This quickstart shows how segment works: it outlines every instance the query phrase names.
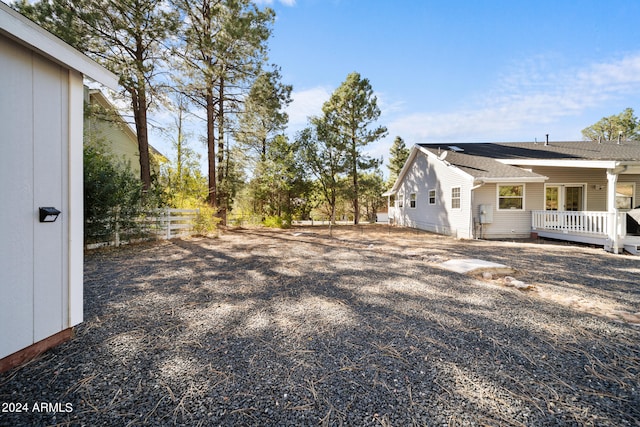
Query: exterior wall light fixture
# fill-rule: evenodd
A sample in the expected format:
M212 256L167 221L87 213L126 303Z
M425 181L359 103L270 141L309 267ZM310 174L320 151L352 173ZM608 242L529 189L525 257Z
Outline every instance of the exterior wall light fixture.
M39 210L39 218L40 222L55 222L61 212L55 208L53 207L40 207Z

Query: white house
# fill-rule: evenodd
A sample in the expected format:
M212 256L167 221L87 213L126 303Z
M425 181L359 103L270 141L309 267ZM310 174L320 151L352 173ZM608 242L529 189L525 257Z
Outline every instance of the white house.
M0 121L2 152L0 157L1 197L4 206L0 214L0 365L0 371L19 364L49 347L72 336L72 327L83 321L83 75L116 90L118 84L116 76L0 2ZM60 212L58 218L50 213Z
M111 155L119 162L129 165L132 172L136 177L140 176L140 159L138 142L136 132L120 113L118 109L100 89L85 87L84 100L90 114L85 114L84 127L84 135L85 143L99 143L107 146ZM153 155L150 160L152 173L158 173L160 168L157 159L166 160L165 156L149 144L149 150Z
M570 142L514 143L421 144L414 146L392 189L385 194L389 197L390 221L402 226L408 226L464 238L525 238L533 234L544 237L603 245L607 249L616 252L624 248L635 253L640 243L634 231L626 229L627 212L638 204L640 177L640 142L603 142L577 141Z

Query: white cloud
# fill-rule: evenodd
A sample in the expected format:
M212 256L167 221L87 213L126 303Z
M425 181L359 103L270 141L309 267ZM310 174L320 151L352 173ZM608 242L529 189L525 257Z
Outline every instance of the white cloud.
M311 116L319 116L322 112L322 106L331 96L332 90L326 87L321 86L298 91L292 91L292 102L286 110L289 116L289 131L293 133L306 127L308 120Z
M557 123L571 116L578 116L609 101L640 93L640 53L617 60L592 64L580 69L556 70L551 66L532 67L532 63L526 63L503 78L495 91L486 94L485 99L459 111L449 112L418 112L394 119L388 126L391 133L401 135L412 143L435 140L452 141L494 140L505 137L517 140L527 139L530 135L524 135L528 130L543 124ZM615 114L620 111L612 111L608 114Z
M400 112L404 109L405 105L405 101L397 101L390 99L393 98L384 93L376 93L374 94L377 99L377 104L381 111L381 116L384 117L388 115L393 114Z

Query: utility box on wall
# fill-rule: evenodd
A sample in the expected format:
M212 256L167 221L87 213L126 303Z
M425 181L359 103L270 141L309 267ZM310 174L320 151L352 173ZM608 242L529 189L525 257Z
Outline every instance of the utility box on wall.
M16 366L59 342L61 336L70 337L69 330L83 320L83 75L88 75L116 90L118 81L114 75L19 14L0 2L0 124L3 154L0 158L1 200L11 209L3 209L0 215L0 345L0 371Z
M484 204L479 206L479 223L482 224L491 224L493 221L493 205L490 205Z

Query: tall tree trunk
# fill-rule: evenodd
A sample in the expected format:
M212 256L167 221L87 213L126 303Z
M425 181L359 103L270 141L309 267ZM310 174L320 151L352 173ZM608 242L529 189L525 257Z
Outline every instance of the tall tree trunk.
M357 225L359 222L359 200L358 202L359 194L359 186L357 168L357 154L356 143L355 139L352 139L352 156L353 162L352 169L353 185L354 197L353 201L354 215L354 225Z
M217 205L217 195L216 172L215 141L214 129L215 109L215 104L213 94L213 86L208 85L206 92L207 131L208 164L208 199L209 205L216 209Z
M176 155L177 159L176 161L177 173L178 187L181 191L183 190L182 185L183 182L182 177L182 159L183 137L183 132L182 128L183 124L183 116L184 108L181 100L180 99L178 108L177 129L177 134Z
M224 148L224 88L225 82L224 77L221 74L218 89L218 121L217 119L218 129L218 180L220 187L218 194L219 206L219 213L222 225L226 225L227 202L228 198L227 191L228 191L227 187L223 183L226 179L226 175L224 165L224 156L225 152Z
M354 225L360 224L359 223L359 203L358 198L359 189L358 187L359 185L357 177L357 172L355 172L354 175L353 183L354 187L354 197L353 201L354 215Z
M329 231L329 235L332 236L332 231L336 221L335 217L336 205L336 196L335 191L332 191L331 194L330 207L331 211L330 212Z
M136 88L132 88L130 92L132 99L132 107L136 129L139 153L140 171L140 177L143 187L143 191L146 192L151 188L151 177L147 125L146 91L144 86Z
M136 63L135 80L131 81L131 85L129 89L132 99L132 107L136 129L139 153L140 171L140 177L143 187L144 193L148 192L151 186L151 178L148 136L147 111L146 86L146 81L142 67L144 66L144 50L142 38L136 37L136 44L135 57Z
M185 110L183 97L180 97L178 107L177 129L176 160L177 187L180 196L179 203L179 207L184 207L184 202L186 186L185 186L183 178L183 144L184 140L183 131L183 115Z

